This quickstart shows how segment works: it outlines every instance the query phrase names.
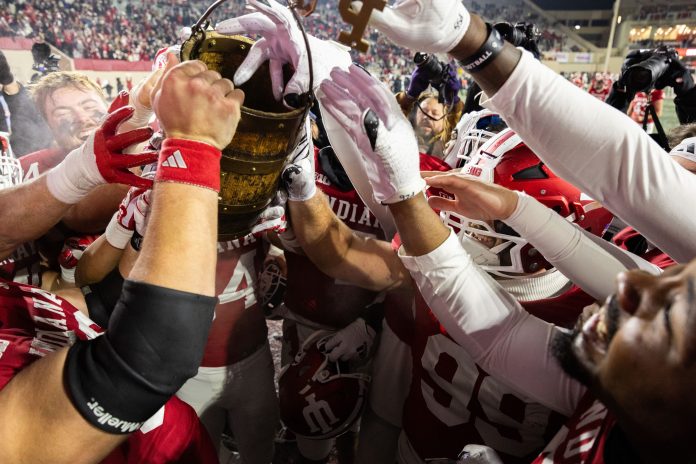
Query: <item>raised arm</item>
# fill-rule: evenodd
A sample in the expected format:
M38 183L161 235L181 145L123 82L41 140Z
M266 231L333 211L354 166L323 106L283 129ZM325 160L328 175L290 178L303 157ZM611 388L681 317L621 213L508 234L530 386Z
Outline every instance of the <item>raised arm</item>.
M528 145L553 171L602 203L611 211L639 231L649 240L678 261L688 261L696 255L696 244L692 239L696 230L696 217L683 213L683 207L675 198L694 198L696 194L696 178L674 164L656 143L625 115L587 94L512 45L497 43L499 52L487 54L480 49L489 37L488 30L480 17L468 13L459 0L428 0L417 10L409 7L410 2L401 2L380 12L372 12L371 24L397 43L417 49L427 46L434 52L447 52L470 66L465 66L489 98L484 105L497 111ZM449 11L463 19L453 23L452 27L439 27L430 19L434 11ZM427 29L427 37L420 37L408 31Z
M168 137L161 152L147 237L104 336L88 341L80 340L70 348L47 355L16 375L0 393L0 432L14 437L0 451L0 462L98 462L144 421L155 413L186 380L197 372L216 300L213 296L216 261L217 207L220 149L230 142L238 120L243 94L200 62L187 62L169 72L154 100L154 108ZM176 169L161 164L176 151L185 161L189 169ZM41 446L36 446L36 438L41 436ZM171 340L187 340L173 345Z
M108 182L139 183L138 178L127 171L127 167L144 164L155 159L155 155L123 155L121 151L132 144L146 141L152 134L151 128L143 128L117 135L116 130L132 113L132 109L122 108L109 116L101 129L97 130L83 145L72 152L57 166L45 175L29 183L0 191L0 257L8 256L20 243L40 237L57 223L69 209L89 195L95 188Z
M430 307L451 336L488 372L513 385L522 393L564 414L571 413L584 390L582 386L565 375L551 356L549 342L557 328L525 312L517 301L472 261L455 236L443 223L427 202L421 191L425 185L418 169L418 151L414 132L398 131L398 127L410 127L404 117L390 106L375 107L373 94L389 95L388 90L364 72L351 70L350 74L339 70L332 73L333 81L322 84L322 90L332 104L327 106L338 120L355 121L351 133L364 149L358 162L363 163L377 200L388 205L404 245L398 254ZM519 353L528 353L528 359L520 360ZM558 380L549 383L549 377Z
M575 284L599 301L603 301L614 292L614 282L619 273L629 269L641 269L653 274L661 273L660 269L647 261L593 235L568 221L532 197L520 192L509 190L501 186L484 182L464 175L452 173L430 177L425 180L432 187L442 189L452 195L453 199L433 196L429 201L433 208L456 212L473 220L501 220L514 229L519 235L527 240L556 268Z
M364 237L356 234L335 215L323 193L316 188L314 168L310 138L305 134L304 141L300 140L290 163L284 170L282 177L288 193L288 205L293 230L302 249L310 259L321 271L334 278L342 280L367 289L378 291L390 289L410 284L410 278L388 242Z

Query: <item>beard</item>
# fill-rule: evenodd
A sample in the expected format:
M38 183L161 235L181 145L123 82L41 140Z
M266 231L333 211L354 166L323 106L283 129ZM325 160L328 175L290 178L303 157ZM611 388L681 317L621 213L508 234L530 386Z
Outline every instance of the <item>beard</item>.
M580 318L573 330L558 330L551 340L551 352L561 366L565 373L585 385L589 387L592 381L595 376L586 363L581 360L576 351L576 342L577 338L582 336L582 326L584 321ZM613 294L607 302L606 309L605 322L607 326L607 340L609 345L619 329L620 309L617 296Z
M581 335L580 329L576 328L571 331L567 330L559 330L553 337L551 343L551 351L553 356L559 363L564 372L584 385L589 386L592 376L588 368L579 359L574 349L575 339Z

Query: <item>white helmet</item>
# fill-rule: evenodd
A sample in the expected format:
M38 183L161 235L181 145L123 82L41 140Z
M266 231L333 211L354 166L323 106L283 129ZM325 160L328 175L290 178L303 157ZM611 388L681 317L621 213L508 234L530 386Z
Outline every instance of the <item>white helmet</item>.
M452 138L445 154L445 162L453 168L461 167L473 157L482 145L502 129L506 127L506 124L498 114L486 109L482 109L484 110L471 112L462 116L455 129L452 133Z
M12 151L9 140L9 134L5 132L0 132L0 189L11 187L20 184L23 178L23 171L20 163L15 157Z

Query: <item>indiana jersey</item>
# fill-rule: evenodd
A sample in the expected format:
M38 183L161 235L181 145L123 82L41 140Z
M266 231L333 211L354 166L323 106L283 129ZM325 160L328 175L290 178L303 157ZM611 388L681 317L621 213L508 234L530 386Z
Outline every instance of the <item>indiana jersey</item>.
M18 282L19 283L37 286L41 286L41 256L39 252L37 244L35 241L23 243L16 248L10 256L0 261L0 279Z
M532 464L605 464L604 455L609 435L616 424L615 418L602 403L595 399L587 392L578 405L576 411L536 459L532 460Z
M650 103L654 103L664 99L664 90L653 89L649 96L644 92L637 92L632 103L633 105L631 113L629 115L634 121L640 124L643 124L648 107ZM648 114L648 123L654 123L653 118L651 114Z
M215 317L211 326L203 360L201 365L205 367L220 367L232 364L255 352L265 342L267 331L264 315L257 301L255 290L258 269L264 254L262 240L250 235L241 238L218 243L218 257L216 271L216 292L218 296L218 303L215 310Z
M11 282L0 281L0 389L4 388L17 373L38 359L79 340L90 340L104 333L100 327L62 298L35 287ZM217 458L209 438L197 418L193 409L176 398L171 398L163 408L143 425L142 429L132 434L125 443L114 450L103 462L107 464L163 463L217 463Z
M63 150L56 148L49 148L25 155L19 158L24 174L23 182L35 179L48 170L56 166L64 159L67 154Z
M411 452L400 449L401 460L409 464L429 459L446 458L455 459L466 444L484 444L495 449L506 463L529 462L551 438L563 422L563 418L545 407L516 393L514 389L492 377L474 362L465 350L450 337L427 306L421 295L417 292L415 326L411 349L413 361L413 374L410 391L404 406L403 430Z
M294 313L308 320L326 327L335 329L344 327L357 318L368 304L374 300L376 293L337 281L322 272L305 256L292 253L285 253L288 268L287 279L287 288L284 301L286 306ZM360 234L383 240L384 235L379 222L362 201L355 189L343 190L333 183L324 172L319 161L319 155L315 153L316 186L324 192L334 213L350 228Z

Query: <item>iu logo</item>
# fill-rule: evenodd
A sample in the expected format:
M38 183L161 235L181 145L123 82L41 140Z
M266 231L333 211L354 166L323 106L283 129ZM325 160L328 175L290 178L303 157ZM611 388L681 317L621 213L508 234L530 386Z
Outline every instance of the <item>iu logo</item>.
M324 400L316 401L314 393L305 397L307 404L303 410L303 415L307 424L309 424L311 433L318 433L316 432L326 433L330 432L332 428L331 426L339 422L339 420L332 411L330 405Z

